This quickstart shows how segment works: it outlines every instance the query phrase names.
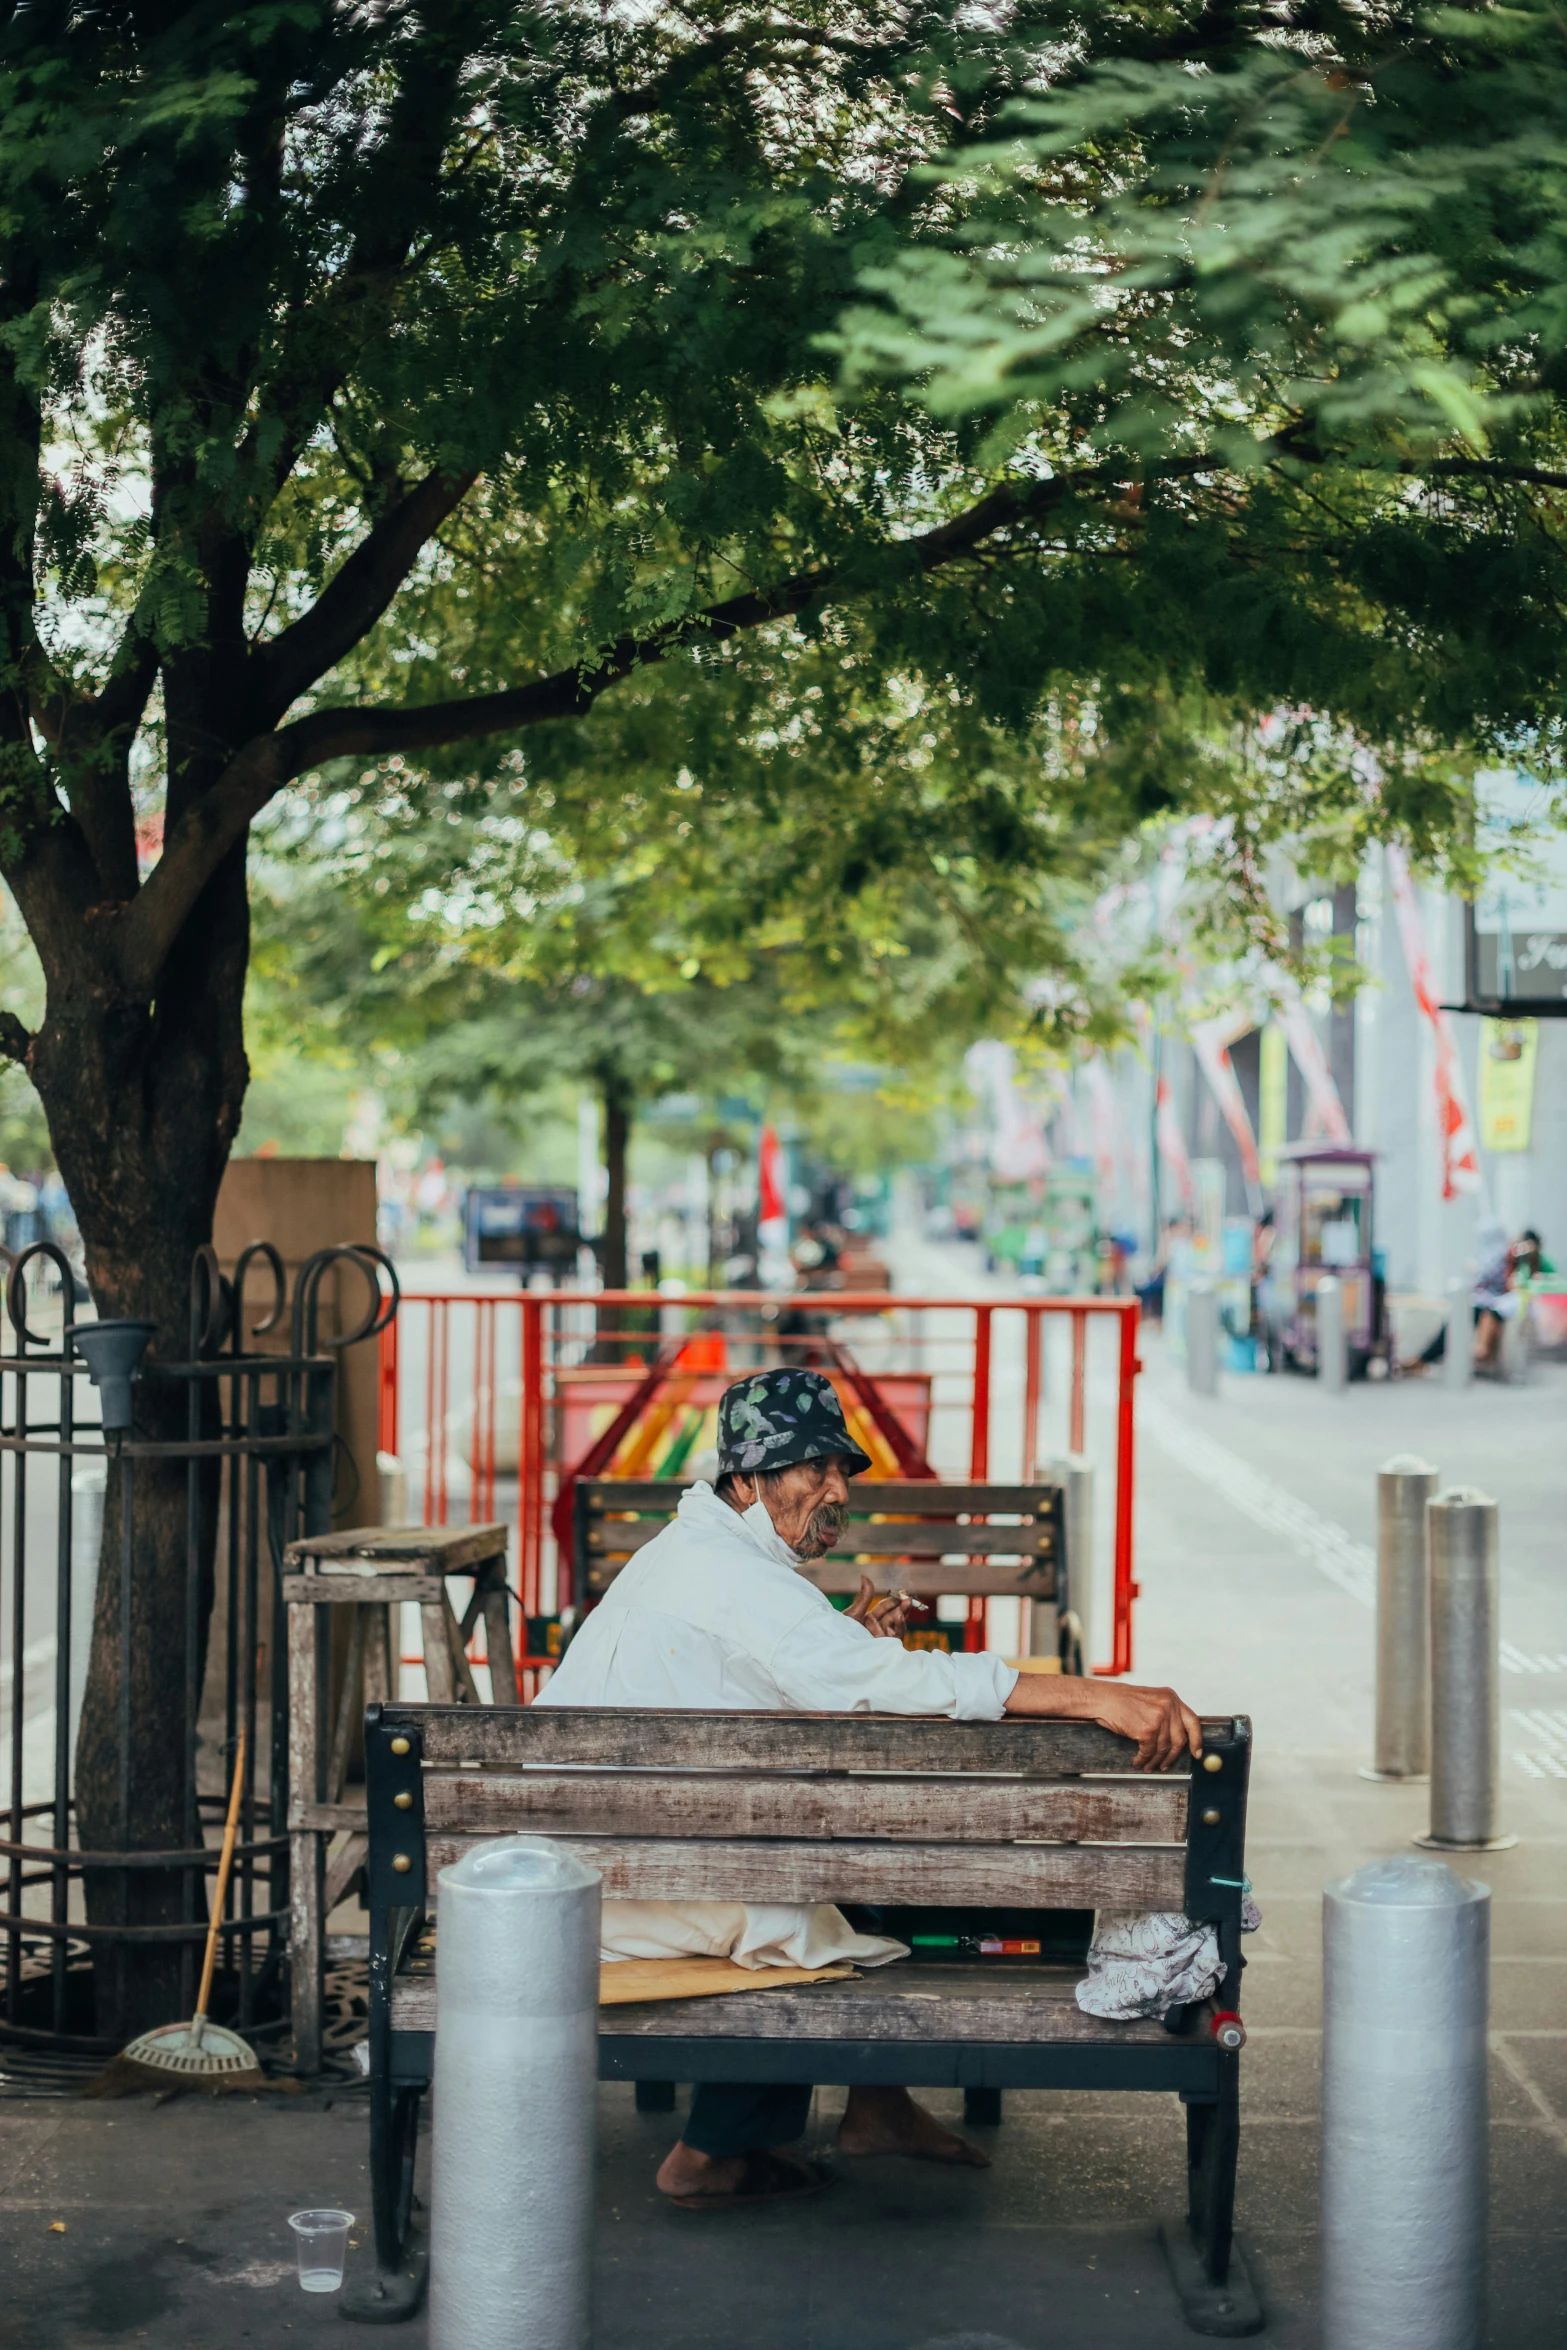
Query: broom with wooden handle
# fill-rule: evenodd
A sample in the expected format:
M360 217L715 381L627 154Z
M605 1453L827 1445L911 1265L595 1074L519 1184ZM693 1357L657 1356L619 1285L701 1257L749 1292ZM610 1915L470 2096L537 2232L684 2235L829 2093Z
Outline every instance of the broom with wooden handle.
M240 1727L223 1842L212 1904L196 2012L190 2022L172 2024L149 2031L130 2043L110 2069L124 2080L130 2071L158 2076L144 2083L126 2081L126 2085L169 2086L176 2080L198 2085L247 2074L262 2079L257 2058L249 2044L233 2030L210 2023L207 2011L213 1981L217 1945L237 1835L242 1792L246 1746L245 1729Z

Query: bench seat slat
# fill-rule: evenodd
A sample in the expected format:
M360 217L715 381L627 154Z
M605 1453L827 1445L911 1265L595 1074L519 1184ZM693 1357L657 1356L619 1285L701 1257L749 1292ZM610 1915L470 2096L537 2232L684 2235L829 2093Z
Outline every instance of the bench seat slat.
M931 2040L1034 2045L1066 2043L1169 2048L1172 2043L1157 2019L1115 2024L1086 2014L1075 2004L1079 1969L1019 1964L932 1967L909 1961L847 1981L703 1998L618 2006L600 2011L600 2033L617 2038L874 2039L917 2044ZM433 1974L399 1979L393 1989L393 2028L414 2031L435 2029L436 1987Z
M983 1905L1161 1910L1182 1907L1185 1867L1184 1846L949 1845L936 1848L892 1842L693 1839L628 1840L571 1834L558 1841L602 1876L604 1896L624 1899ZM429 1892L433 1899L438 1872L483 1839L456 1832L428 1836Z
M1153 1778L1057 1782L942 1778L796 1778L711 1774L575 1772L478 1772L429 1769L424 1778L425 1819L432 1833L575 1833L634 1837L886 1839L923 1843L1007 1843L1023 1838L1055 1844L1133 1842L1140 1845L1174 1845L1185 1838L1188 1781Z
M1082 1773L1124 1773L1132 1766L1133 1744L1089 1722L1009 1718L995 1722L960 1722L922 1717L641 1709L386 1706L381 1718L390 1731L405 1726L421 1740L424 1758L431 1762L796 1771L984 1772L1057 1778Z

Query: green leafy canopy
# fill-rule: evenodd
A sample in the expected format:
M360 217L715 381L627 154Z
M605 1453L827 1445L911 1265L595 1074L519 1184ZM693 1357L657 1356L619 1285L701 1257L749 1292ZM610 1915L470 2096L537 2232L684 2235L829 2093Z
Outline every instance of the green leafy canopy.
M1183 597L1202 675L1261 711L1304 706L1413 761L1432 746L1557 764L1561 717L1567 283L1567 34L1546 7L1285 7L1057 10L1059 46L992 138L935 166L921 232L877 256L841 339L852 380L907 383L934 415L975 420L995 461L1033 465L1068 483L1071 547L1141 581L1122 608ZM1110 470L1126 480L1118 513L1084 491Z
M655 970L801 969L813 940L840 930L864 996L909 997L891 957L933 925L931 1005L952 1002L963 954L1062 957L1089 863L1152 814L1214 803L1252 846L1285 824L1401 828L1439 857L1464 839L1455 763L1524 739L1546 756L1558 717L1555 178L1561 79L1544 17L1475 11L1416 25L1389 14L1028 5L996 19L962 6L592 8L293 0L239 10L27 8L0 35L0 863L30 926L49 988L41 1045L11 1014L0 1039L63 1105L83 1060L66 1011L145 1020L146 1052L201 1067L215 1164L239 1115L244 851L255 820L293 788L306 816L369 774L399 779L361 813L395 828L401 798L450 835L450 787L487 792L574 870L573 944L645 992ZM1354 744L1375 743L1390 782L1368 818L1355 815ZM1263 760L1245 749L1250 720L1306 712ZM692 836L665 821L683 774L700 788ZM138 1099L193 1100L145 1065ZM840 382L823 354L847 311ZM1527 85L1534 128L1509 127Z

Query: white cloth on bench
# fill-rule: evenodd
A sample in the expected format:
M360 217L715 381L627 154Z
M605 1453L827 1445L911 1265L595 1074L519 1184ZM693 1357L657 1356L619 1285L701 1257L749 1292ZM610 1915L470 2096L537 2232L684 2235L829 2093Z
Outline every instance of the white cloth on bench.
M909 1956L908 1946L892 1939L857 1933L835 1905L749 1904L712 1901L669 1902L610 1899L603 1901L600 1958L605 1961L685 1955L721 1957L752 1971L778 1966L814 1968L845 1961L869 1968Z
M1223 1974L1216 1926L1194 1922L1182 1913L1141 1913L1102 1911L1097 1914L1086 1976L1076 1985L1076 2002L1083 2011L1108 2020L1127 2021L1164 2016L1172 2007L1200 2003L1212 1996ZM1242 1902L1242 1931L1254 1931L1261 1915L1248 1890Z
M601 1603L587 1616L536 1702L542 1705L871 1713L999 1720L1018 1676L998 1655L909 1651L896 1639L876 1638L795 1571L801 1562L777 1534L734 1511L703 1482L682 1493L675 1518L621 1570Z

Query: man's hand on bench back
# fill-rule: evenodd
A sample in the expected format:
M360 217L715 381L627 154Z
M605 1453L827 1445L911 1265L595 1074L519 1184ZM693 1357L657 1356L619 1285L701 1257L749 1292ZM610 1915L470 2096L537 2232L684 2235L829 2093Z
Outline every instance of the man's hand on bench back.
M1164 1771L1203 1751L1200 1719L1170 1689L1142 1687L1095 1679L1023 1673L1005 1704L1008 1716L1090 1720L1137 1743L1136 1764L1139 1769Z

